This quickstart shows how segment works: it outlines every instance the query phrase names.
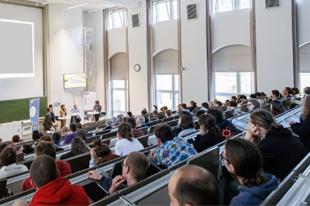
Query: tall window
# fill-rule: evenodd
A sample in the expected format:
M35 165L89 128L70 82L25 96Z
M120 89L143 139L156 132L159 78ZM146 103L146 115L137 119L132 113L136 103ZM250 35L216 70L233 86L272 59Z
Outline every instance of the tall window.
M109 25L109 29L112 29L124 27L126 26L126 10L122 9L120 10L108 11Z
M155 75L156 83L156 100L158 108L160 108L166 105L169 109L176 110L179 103L178 101L179 97L179 84L178 80L179 76L177 75Z
M225 12L230 11L242 9L250 8L250 0L213 0L212 3L213 13Z
M175 0L162 0L158 1L153 1L153 21L154 23L158 22L171 20L176 19L177 19L177 1Z
M127 84L126 80L112 80L111 84L112 90L112 105L113 109L112 116L116 116L119 114L123 114L125 115L127 111Z

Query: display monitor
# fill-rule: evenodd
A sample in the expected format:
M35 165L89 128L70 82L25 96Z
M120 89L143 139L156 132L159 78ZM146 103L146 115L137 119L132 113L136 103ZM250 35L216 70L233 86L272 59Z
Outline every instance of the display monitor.
M66 74L62 75L64 76L64 87L65 89L72 88L77 88L86 87L86 74L80 73L82 74Z

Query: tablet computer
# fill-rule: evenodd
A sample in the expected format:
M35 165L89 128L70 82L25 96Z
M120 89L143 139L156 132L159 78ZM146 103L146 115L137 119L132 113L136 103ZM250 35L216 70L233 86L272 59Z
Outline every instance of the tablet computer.
M96 202L104 198L107 194L107 193L102 186L101 186L95 182L93 182L84 186L83 187L89 198L93 200L95 202Z

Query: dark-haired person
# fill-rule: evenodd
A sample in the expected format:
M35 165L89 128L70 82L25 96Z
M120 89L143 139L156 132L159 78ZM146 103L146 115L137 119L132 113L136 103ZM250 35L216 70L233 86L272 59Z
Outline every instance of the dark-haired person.
M260 92L256 92L255 95L256 95L256 99L262 99L261 94Z
M174 135L172 130L170 126L166 124L162 124L164 125L157 126L154 131L154 133L157 139L158 146L154 149L152 150L151 155L152 159L154 160L157 165L162 165L168 167L169 167L179 162L183 161L196 154L197 153L196 151L191 144L190 144L184 139L180 137L174 137Z
M76 131L76 125L75 123L71 123L70 126L70 134L65 137L65 142L64 140L63 144L70 144L72 140L73 139L77 136Z
M283 113L287 111L287 110L283 108L282 102L278 100L274 100L270 103L271 109L271 113L273 117L277 117L276 116Z
M280 184L280 180L272 174L262 173L263 159L261 154L258 148L251 142L240 138L236 138L227 140L224 151L221 155L222 159L225 163L227 169L230 173L234 175L240 184L238 188L240 192L239 195L233 198L230 203L230 206L245 206L249 205L254 206L258 206L272 191Z
M231 101L233 101L237 102L237 97L235 96L231 96Z
M4 148L8 146L8 144L4 142L1 142L0 145L0 154L1 152Z
M132 152L137 151L144 149L143 145L135 138L133 138L131 127L126 123L121 123L123 124L119 125L117 134L118 140L115 145L115 154L119 155L120 156L124 156Z
M28 169L25 165L20 164L16 164L17 160L17 154L15 148L11 146L7 146L1 151L0 158L2 166L0 170L0 179L13 175L18 174L29 170Z
M13 206L26 206L49 205L89 205L89 201L88 197L82 186L76 185L72 185L69 180L66 179L59 174L59 171L54 159L46 155L42 155L34 160L30 169L30 176L34 185L37 190L33 196L32 200L29 204L24 200L19 200L14 202Z
M62 145L61 136L61 134L57 132L53 134L52 140L54 143L55 147L60 146Z
M135 119L131 117L132 118L128 118L126 123L130 125L128 126L130 126L132 130L132 134L134 138L138 138L139 137L144 136L144 134L142 130L136 129L136 121Z
M281 100L281 95L279 91L277 90L272 90L272 92L270 93L272 93L270 97L269 96L269 100L270 102L274 100Z
M126 158L123 163L122 174L122 175L117 176L113 179L104 175L100 175L96 170L88 172L88 177L95 180L99 180L104 189L110 194L114 194L115 192L119 190L135 184L139 182L145 178L148 170L149 163L146 156L143 153L139 152L131 152Z
M91 159L89 163L89 168L95 167L98 164L100 164L111 160L117 158L121 156L112 153L107 144L101 142L101 139L97 139L93 141L94 146L90 151Z
M79 130L76 132L77 136L77 137L81 138L85 143L86 138L87 140L87 135L85 131L86 130Z
M51 108L48 107L47 110L47 112L45 116L44 123L44 131L51 130L53 133L54 129L54 124L51 118Z
M290 98L292 97L293 93L292 89L289 87L285 87L283 91L283 98L282 96L283 99Z
M186 104L185 103L181 104L180 108L181 106L181 111L186 111L190 113L190 110L188 109Z
M256 99L257 98L256 94L251 94L250 97L250 99Z
M256 136L259 136L263 139L258 146L259 150L260 150L264 160L264 164L263 166L264 172L274 175L282 180L290 173L293 169L307 154L307 150L300 140L293 136L290 130L286 128L284 128L280 125L276 124L270 112L265 111L260 109L253 112L250 118L250 122L247 127L247 131L244 139L256 141Z
M21 147L20 148L18 152L17 150L17 154L23 153L24 155L28 154L33 153L34 150L31 145L27 144L26 144Z
M39 140L41 136L40 135L39 131L38 130L34 130L32 133L32 139L35 141Z
M246 96L245 95L241 95L239 98L241 105L246 105L248 101Z
M164 115L162 113L158 113L156 117L156 120L159 120L164 119Z
M227 109L228 110L235 109L237 106L237 102L235 101L230 101L228 106Z
M68 115L67 111L64 104L62 104L61 107L60 113L60 117L64 117ZM66 125L66 120L61 120L61 128Z
M15 135L12 137L12 141L11 145L16 145L17 143L21 143L22 142L19 135Z
M130 112L127 112L127 116L128 118L132 117L132 112L128 111Z
M194 122L195 129L198 130L200 129L200 126L198 121L200 117L201 116L207 113L205 112L207 111L200 109L202 110L200 110L195 113L197 119L198 120Z
M207 110L207 114L211 114L215 119L216 121L215 125L216 124L220 130L220 133L223 137L223 139L226 139L234 136L238 134L239 134L239 130L228 120L225 120L223 115L223 111L221 109L215 108L210 108Z
M269 100L267 96L264 92L259 93L261 94L261 98L265 101L263 102L269 102Z
M212 115L209 114L200 116L198 121L200 125L200 130L194 142L192 139L188 140L189 143L193 143L193 145L197 152L201 152L206 149L211 147L220 142L223 141L223 137L220 133L220 129L215 125L216 121L215 119Z
M226 100L224 103L224 105L228 107L230 104L230 100Z
M179 127L177 127L173 129L174 134L175 138L177 136L183 136L192 133L196 131L194 127L193 117L192 117L191 113L186 111L182 111L180 114L179 119Z
M166 110L165 113L165 117L167 118L172 116L172 114L171 110Z
M300 91L297 87L293 87L292 90L293 94L292 95L293 98L291 98L291 104L296 106L297 105L301 105L301 102L300 101L303 97L300 92Z
M310 126L309 128L310 122L310 96L306 96L304 99L303 103L303 107L302 112L300 119L301 119L301 123L293 122L293 121L288 124L290 124L293 131L295 133L301 137L302 139L303 144L304 144L308 151L310 151Z
M93 108L93 112L99 112L99 114L95 114L94 117L95 117L95 121L98 121L101 115L101 112L102 108L100 104L99 105L99 100L97 100L96 99L95 104Z
M247 104L247 108L251 115L253 112L253 111L260 108L260 104L257 99L249 99Z
M79 122L75 125L77 126L77 130L82 130L83 128L81 123Z
M71 151L67 153L60 156L60 160L62 160L75 156L82 154L88 153L90 150L90 149L81 138L77 137L71 141Z
M49 142L53 142L54 144L54 142L51 136L47 135L43 135L40 139L39 142L44 141ZM56 152L62 151L65 149L58 147L54 146L56 147ZM55 132L54 134L56 134Z
M191 101L190 103L190 107L188 107L188 109L191 113L192 112L196 109L198 108L197 103L195 101Z
M153 115L155 118L158 114L158 112L155 108L153 111Z
M223 106L222 102L218 101L217 100L214 104L215 109L216 108L220 108L219 107Z
M72 174L70 165L69 164L69 163L61 161L56 161L56 147L55 149L54 143L50 142L42 141L40 142L39 142L34 151L36 154L34 158L36 159L38 157L42 155L47 155L53 158L57 165L57 167L59 171L60 172L59 177L64 177L68 175ZM22 184L23 190L27 190L35 187L36 186L31 184L32 181L31 176L24 180Z
M170 206L191 206L214 205L220 205L220 190L215 178L214 178L213 174L203 168L197 166L189 165L177 170L172 176L169 182L168 186L170 201Z
M208 107L209 109L209 104L207 102L203 102L201 105L201 110L203 110L207 111Z

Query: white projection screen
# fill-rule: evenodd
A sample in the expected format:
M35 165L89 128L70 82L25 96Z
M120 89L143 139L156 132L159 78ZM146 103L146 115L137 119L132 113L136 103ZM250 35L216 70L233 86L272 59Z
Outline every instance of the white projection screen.
M16 99L36 97L44 96L44 86L43 82L44 78L43 65L43 9L13 4L2 2L0 2L0 78L0 100Z
M34 77L34 23L32 22L15 21L13 20L0 19L0 27L2 32L0 32L0 78L28 77Z

